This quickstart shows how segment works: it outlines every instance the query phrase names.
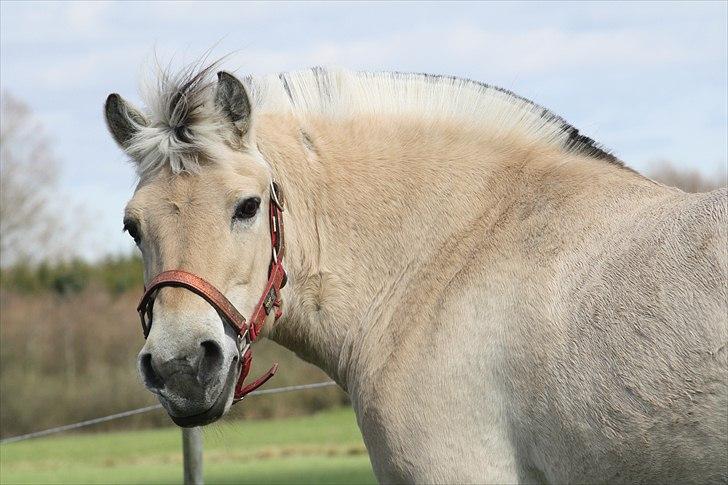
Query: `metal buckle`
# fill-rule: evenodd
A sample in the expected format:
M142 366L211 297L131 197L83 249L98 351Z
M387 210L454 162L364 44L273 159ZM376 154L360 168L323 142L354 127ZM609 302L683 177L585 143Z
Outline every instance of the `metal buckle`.
M138 309L141 319L141 324L145 341L151 332L153 315L153 306L157 295L153 295L146 303L142 308Z
M277 299L277 295L276 288L272 286L263 301L263 308L266 315L269 315Z

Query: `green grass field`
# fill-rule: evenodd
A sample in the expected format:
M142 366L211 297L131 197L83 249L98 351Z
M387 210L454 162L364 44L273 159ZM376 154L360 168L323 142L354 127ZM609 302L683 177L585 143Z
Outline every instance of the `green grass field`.
M273 483L309 484L314 483L376 483L352 410L340 409L305 417L260 421L231 421L204 427L204 475L206 483L256 484ZM67 435L0 445L0 484L26 483L182 483L181 433L178 427L141 431Z

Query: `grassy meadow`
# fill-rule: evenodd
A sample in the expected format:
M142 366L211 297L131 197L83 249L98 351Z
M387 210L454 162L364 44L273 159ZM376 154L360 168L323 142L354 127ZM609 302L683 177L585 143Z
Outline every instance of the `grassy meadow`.
M308 483L376 483L352 410L348 408L337 408L307 416L261 420L227 420L204 428L204 477L206 483L256 484L279 483L303 484ZM0 445L0 484L35 483L181 483L183 476L180 428L170 427L156 429L99 433L70 434ZM259 397L248 400L246 404L251 405Z

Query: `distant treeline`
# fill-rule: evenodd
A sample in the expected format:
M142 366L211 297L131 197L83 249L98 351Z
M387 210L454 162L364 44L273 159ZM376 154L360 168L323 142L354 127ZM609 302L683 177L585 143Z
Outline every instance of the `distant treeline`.
M142 278L143 264L141 258L137 255L111 256L95 263L89 263L79 259L55 263L45 262L38 264L21 263L0 271L0 284L3 289L24 294L36 294L44 292L51 292L61 295L68 295L80 292L90 286L104 289L112 295L117 295L134 288L142 287Z

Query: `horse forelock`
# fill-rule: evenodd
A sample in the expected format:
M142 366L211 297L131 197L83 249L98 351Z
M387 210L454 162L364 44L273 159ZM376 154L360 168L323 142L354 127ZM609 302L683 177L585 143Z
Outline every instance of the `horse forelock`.
M214 93L215 83L212 73L219 63L213 63L200 69L199 64L191 65L179 72L173 74L169 69L157 68L151 78L143 80L141 94L146 106L146 114L149 120L148 125L141 127L133 137L125 151L137 162L138 176L143 177L168 165L173 173L190 172L197 172L203 160L208 158L211 148L225 142L227 122L214 103Z

